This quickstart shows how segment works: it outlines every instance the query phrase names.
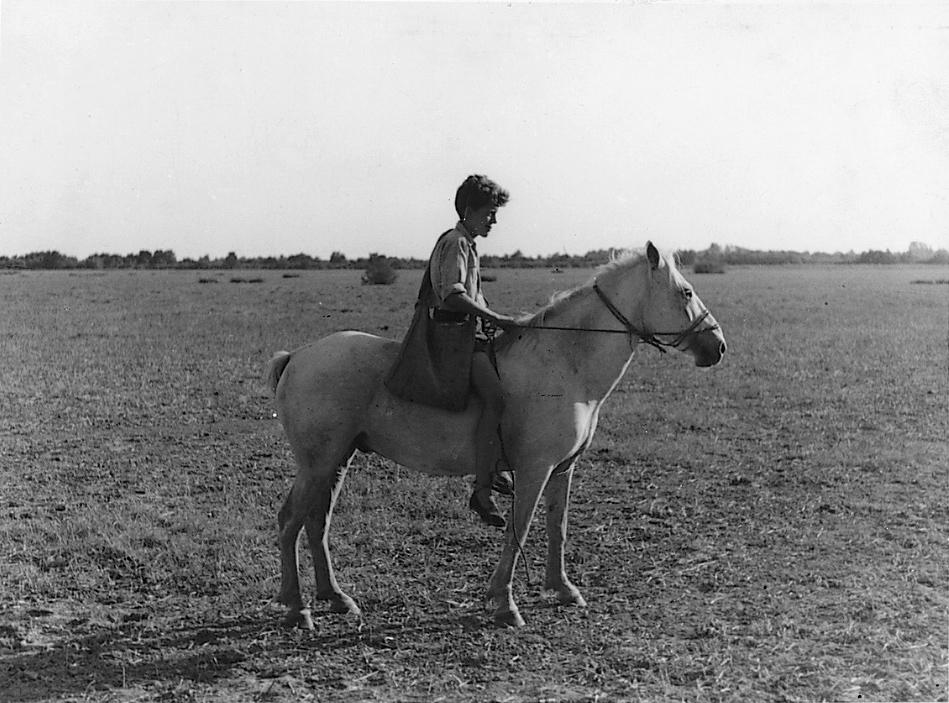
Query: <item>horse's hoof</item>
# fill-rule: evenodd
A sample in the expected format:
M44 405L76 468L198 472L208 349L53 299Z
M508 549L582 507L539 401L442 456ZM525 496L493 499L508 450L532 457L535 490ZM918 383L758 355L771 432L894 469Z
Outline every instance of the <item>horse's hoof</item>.
M345 596L332 599L330 606L330 612L338 614L347 614L355 616L361 616L361 611L352 598Z
M315 626L309 609L300 609L302 610L289 611L284 617L281 622L284 627L296 629L315 630Z
M587 603L581 594L578 588L572 584L559 584L549 583L545 585L545 590L549 593L553 593L556 597L559 605L572 605L578 607L586 607Z
M563 605L571 605L580 608L587 608L587 603L581 594L577 593L569 598L565 599L561 598L559 602Z
M574 590L569 592L557 592L557 598L560 605L569 606L573 606L583 608L587 607L587 603L579 591Z
M517 609L511 610L497 610L494 615L494 624L500 627L506 627L517 628L525 626L525 623Z

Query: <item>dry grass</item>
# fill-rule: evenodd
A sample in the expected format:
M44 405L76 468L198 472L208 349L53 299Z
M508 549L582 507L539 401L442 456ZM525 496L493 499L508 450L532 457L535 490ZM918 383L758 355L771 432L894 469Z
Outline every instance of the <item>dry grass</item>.
M586 610L555 608L541 593L543 534L536 523L526 548L530 584L520 569L515 583L528 627L519 631L495 630L479 599L499 551L498 536L481 528L465 510L466 486L462 481L420 477L373 456L356 456L332 532L340 577L366 613L361 621L318 614L315 634L278 629L275 513L293 476L289 453L258 379L270 353L349 327L399 338L408 324L416 281L405 275L390 287L360 286L360 272L302 272L298 279L263 271L256 286L203 286L194 272L20 273L0 278L0 310L4 424L0 429L0 699L17 701L582 700L798 701L947 700L947 402L946 295L942 287L910 285L922 268L731 268L727 274L693 281L724 327L730 352L720 369L696 370L685 357L641 352L604 414L595 444L580 466L571 515L570 570L590 604ZM503 311L529 311L588 274L572 270L556 276L544 271L499 271L487 294Z

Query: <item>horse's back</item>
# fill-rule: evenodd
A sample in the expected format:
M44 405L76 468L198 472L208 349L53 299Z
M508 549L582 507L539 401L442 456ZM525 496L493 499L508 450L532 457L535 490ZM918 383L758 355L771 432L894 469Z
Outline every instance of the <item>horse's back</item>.
M302 361L311 358L319 358L324 369L355 365L362 367L371 367L387 361L393 363L398 352L399 342L360 331L347 330L334 333L299 348L291 353L293 359Z
M480 412L480 403L474 396L464 412L452 412L406 401L391 394L383 382L399 355L400 343L361 332L347 331L333 334L291 352L276 387L276 408L291 443L300 458L343 449L354 444L363 450L376 452L407 467L433 474L463 474L472 472L474 451L472 443L475 423Z
M287 423L324 423L327 417L335 417L335 422L344 422L346 418L363 414L396 358L399 350L398 342L362 332L345 331L335 333L293 351L277 385L275 397L278 413L288 430Z

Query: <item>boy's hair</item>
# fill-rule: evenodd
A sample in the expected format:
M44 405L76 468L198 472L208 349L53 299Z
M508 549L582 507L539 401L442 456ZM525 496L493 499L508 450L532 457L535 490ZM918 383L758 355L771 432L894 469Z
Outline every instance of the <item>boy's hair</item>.
M478 209L488 204L492 204L497 207L505 206L509 199L509 193L484 175L469 175L457 190L455 198L455 209L459 217L463 219L467 208L474 210Z

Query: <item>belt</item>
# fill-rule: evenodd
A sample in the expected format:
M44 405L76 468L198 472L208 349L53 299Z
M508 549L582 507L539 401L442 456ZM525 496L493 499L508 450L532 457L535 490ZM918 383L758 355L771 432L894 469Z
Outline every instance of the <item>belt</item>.
M441 308L432 308L432 319L438 322L447 322L458 323L467 322L469 318L468 313L459 312Z

